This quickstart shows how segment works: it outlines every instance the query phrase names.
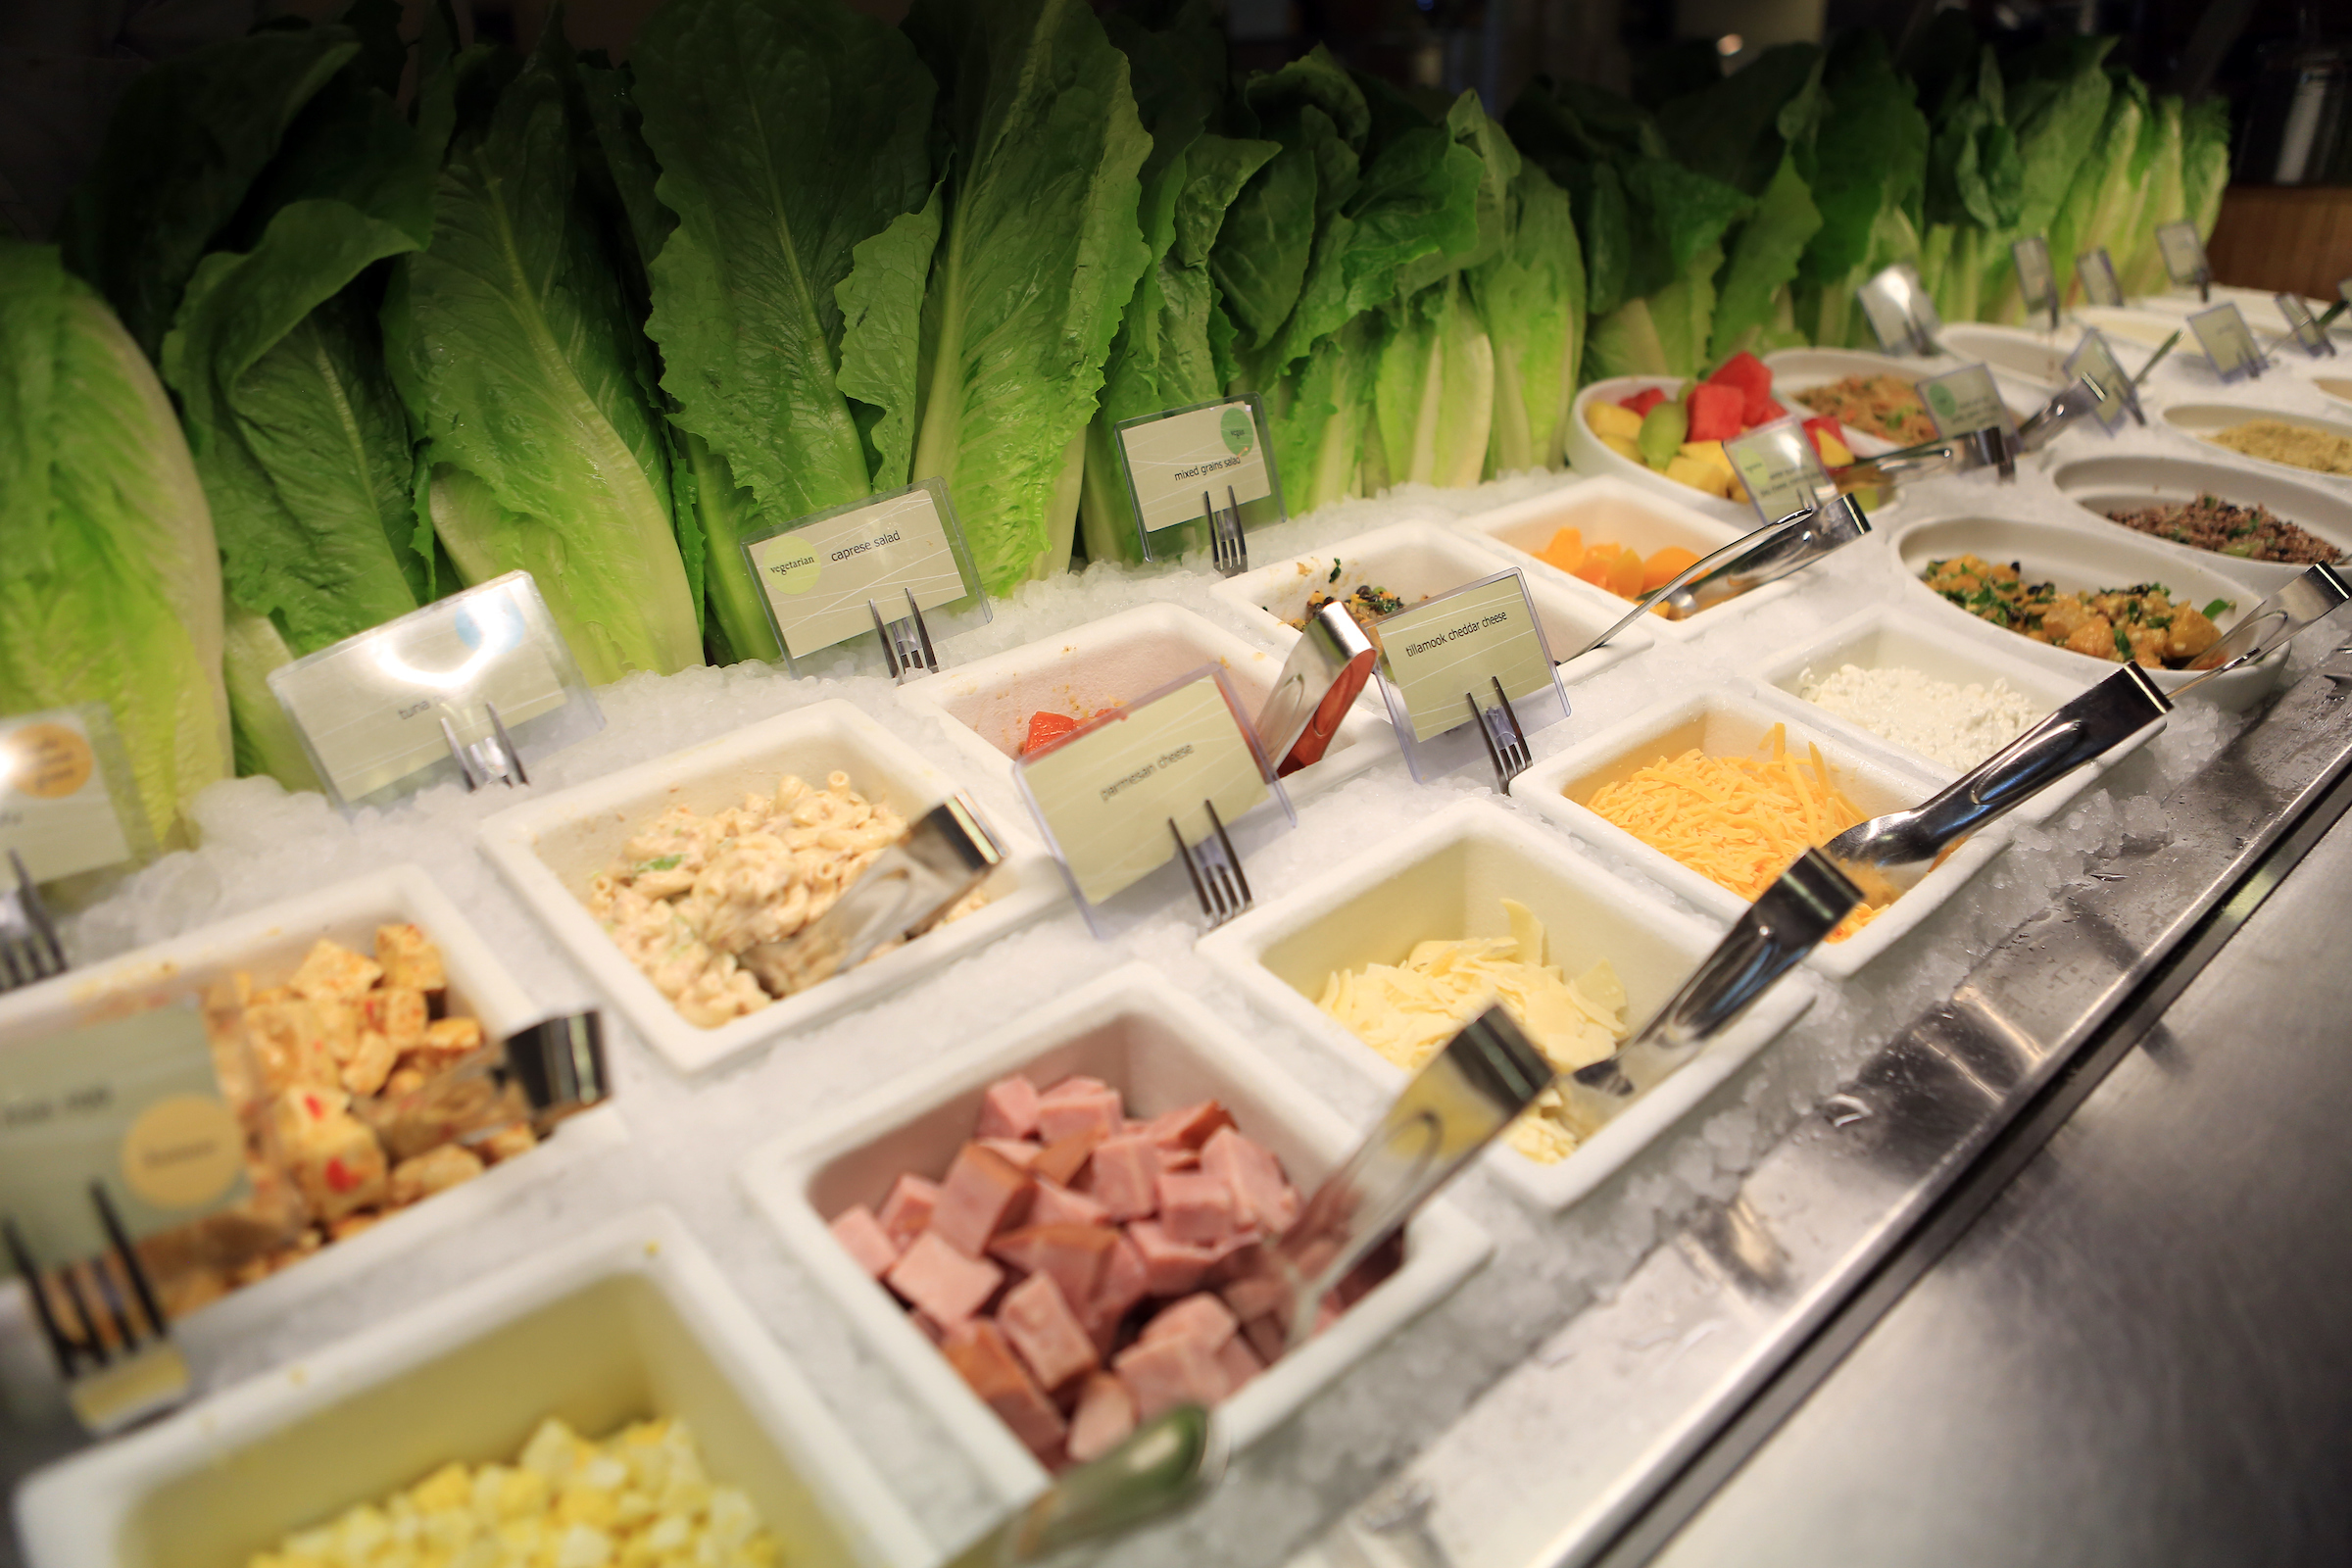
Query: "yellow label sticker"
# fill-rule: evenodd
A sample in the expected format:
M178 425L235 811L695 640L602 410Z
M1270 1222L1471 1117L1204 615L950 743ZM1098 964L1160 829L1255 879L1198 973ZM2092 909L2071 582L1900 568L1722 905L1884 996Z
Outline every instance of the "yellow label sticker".
M238 1121L219 1098L178 1094L154 1102L141 1111L123 1138L121 1158L122 1177L136 1195L163 1209L186 1209L208 1204L225 1193L243 1170L243 1135Z
M1493 707L1493 683L1498 678L1506 695L1515 702L1549 685L1553 677L1521 578L1516 572L1444 595L1383 619L1379 624L1384 669L1412 716L1415 740L1425 742L1473 720L1470 698L1482 709Z
M1237 401L1170 414L1121 426L1117 433L1124 450L1135 500L1145 530L1154 532L1203 518L1211 507L1221 509L1263 499L1272 494L1272 482L1252 410L1247 402Z
M81 713L68 709L0 720L0 860L7 850L16 849L36 884L126 861L134 853Z
M798 660L871 631L876 612L885 622L905 617L908 593L919 610L928 612L968 597L937 500L929 485L919 485L860 507L805 522L743 545L782 644Z

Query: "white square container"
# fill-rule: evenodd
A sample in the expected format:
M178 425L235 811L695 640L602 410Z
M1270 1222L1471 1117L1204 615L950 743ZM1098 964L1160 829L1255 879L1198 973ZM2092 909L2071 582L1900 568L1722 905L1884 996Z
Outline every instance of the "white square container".
M1775 724L1786 724L1788 751L1803 758L1808 744L1818 744L1839 786L1866 818L1918 806L1940 787L1935 777L1883 752L1865 753L1825 728L1802 720L1735 687L1692 697L1660 711L1639 715L1541 762L1513 782L1511 795L1590 843L1605 846L1640 865L1669 889L1729 925L1747 907L1736 895L1599 817L1583 804L1599 787L1695 746L1712 756L1756 755ZM1975 835L1849 940L1817 946L1805 962L1825 974L1848 978L1905 935L2008 844L2004 824L1996 823Z
M199 997L208 985L243 971L263 987L287 980L316 943L323 938L370 954L377 925L414 922L438 946L444 958L448 1014L478 1019L487 1039L502 1039L546 1016L504 969L483 940L420 868L404 863L237 916L0 997L0 1058L11 1046L84 1024ZM265 1325L301 1302L513 1201L517 1194L627 1136L616 1105L609 1103L563 1121L546 1144L466 1182L390 1214L377 1224L174 1321L174 1332L192 1351ZM11 1280L6 1291L22 1304L22 1286Z
M741 1174L748 1193L820 1282L1011 1503L1027 1499L1047 1484L1047 1472L967 1386L893 1297L847 1254L826 1228L830 1218L860 1200L877 1206L900 1172L939 1176L973 1130L983 1090L1001 1076L1023 1071L1042 1086L1073 1072L1096 1076L1125 1093L1131 1114L1148 1116L1215 1097L1233 1113L1240 1130L1276 1153L1304 1197L1360 1140L1345 1120L1265 1062L1213 1014L1140 962L1118 968L1029 1018L938 1059L920 1085L900 1085L867 1097L820 1125L777 1140L757 1151ZM1457 1287L1493 1250L1488 1234L1443 1200L1429 1204L1407 1227L1404 1264L1309 1344L1282 1358L1216 1409L1235 1452L1276 1428L1348 1366Z
M651 1207L619 1218L288 1366L222 1391L152 1426L35 1474L19 1490L15 1513L29 1568L238 1568L291 1531L310 1528L416 1483L450 1460L512 1462L542 1418L558 1415L591 1438L650 1415L685 1419L714 1481L744 1489L789 1563L916 1568L937 1553L675 1215Z
M1663 548L1680 545L1703 557L1752 531L1608 474L1559 490L1460 519L1456 525L1538 576L1590 605L1603 627L1629 611L1632 603L1560 570L1538 556L1561 527L1577 527L1588 544L1611 540L1646 557ZM1640 623L1642 628L1688 640L1792 590L1792 579L1783 579L1713 607L1686 620L1671 621L1652 614Z
M1149 694L1202 664L1220 664L1246 706L1254 713L1272 689L1284 658L1258 649L1191 611L1165 603L1137 607L1008 652L956 666L898 688L898 699L911 710L939 719L976 773L1008 783L1032 714L1042 710L1082 716ZM1324 760L1283 780L1296 801L1397 755L1388 722L1366 703L1345 718Z
M1961 771L1843 719L1797 695L1804 672L1827 673L1848 663L1872 669L1905 665L1936 679L1957 684L2002 682L2034 703L2042 717L2088 688L2094 681L2027 663L1977 642L1924 634L1900 611L1880 607L1857 613L1777 659L1760 672L1767 701L1792 698L1803 720L1845 738L1859 751L1886 753L1936 779L1939 788L1955 779ZM2045 821L2114 763L2145 743L2161 726L2151 726L2106 757L2072 773L2010 813L2026 821Z
M912 820L959 787L845 700L829 700L777 715L725 736L494 814L480 828L486 855L535 914L647 1042L683 1072L701 1071L748 1048L884 997L1048 910L1065 896L1065 884L1051 860L1031 852L1028 834L997 812L990 820L1010 853L992 880L989 906L824 983L713 1029L694 1026L617 949L584 903L591 880L613 860L626 841L674 804L707 812L738 804L747 793L772 794L781 776L794 773L817 788L831 771L847 772L854 788Z
M1383 588L1404 600L1405 608L1522 563L1429 522L1407 522L1368 532L1319 553L1300 556L1214 584L1211 596L1234 609L1285 655L1298 634L1288 622L1301 615L1309 593L1319 590L1339 597L1366 584ZM1567 590L1575 585L1534 572L1525 574L1529 596L1555 662L1567 658L1609 627L1630 606L1603 595L1617 609L1610 611ZM1603 648L1560 666L1561 680L1572 683L1622 662L1650 645L1646 628L1630 627Z
M1715 947L1720 934L1580 857L1566 844L1489 803L1471 800L1448 808L1395 842L1335 868L1202 938L1198 951L1270 1013L1316 1039L1384 1085L1400 1088L1409 1076L1317 1007L1328 976L1373 963L1399 964L1419 942L1507 935L1502 899L1528 906L1545 926L1551 961L1571 977L1605 958L1626 988L1628 1027L1638 1028L1656 1012ZM1780 983L1701 1054L1557 1164L1539 1164L1500 1141L1484 1155L1490 1172L1540 1211L1559 1212L1605 1181L1798 1018L1815 1000L1806 982L1793 976Z

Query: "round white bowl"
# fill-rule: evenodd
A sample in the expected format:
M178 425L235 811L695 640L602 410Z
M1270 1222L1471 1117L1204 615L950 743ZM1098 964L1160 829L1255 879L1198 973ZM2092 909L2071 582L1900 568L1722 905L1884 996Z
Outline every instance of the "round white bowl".
M1612 476L1675 500L1705 514L1737 523L1754 526L1754 511L1744 503L1728 501L1668 478L1641 462L1628 459L1608 448L1587 422L1587 410L1593 401L1616 403L1649 388L1658 388L1675 397L1687 383L1680 377L1631 376L1610 378L1586 387L1574 401L1565 447L1572 467L1589 476Z
M1940 357L1932 359L1901 358L1860 350L1825 349L1791 349L1765 356L1764 363L1773 371L1776 396L1794 413L1811 413L1793 400L1798 393L1854 376L1894 375L1910 383L1956 368L1959 362ZM1895 450L1899 443L1842 423L1850 449L1864 458Z
M2119 453L2059 464L2051 473L2052 482L2101 529L2115 529L2136 541L2149 542L2216 565L2268 595L2302 573L2305 566L2245 560L2155 538L2112 521L2109 511L2189 501L2206 494L2239 506L2261 506L2333 544L2342 555L2352 555L2352 502L2337 494L2250 468L2186 459Z
M2226 462L2246 464L2265 470L2291 475L2309 483L2330 486L2352 482L2352 475L2331 474L2238 452L2212 441L2215 431L2256 419L2274 419L2290 424L2306 426L2352 441L2352 421L2278 409L2218 402L2195 402L2170 405L2161 414L2166 424L2204 443Z
M1930 562L1972 553L1991 563L2015 563L2027 581L2051 581L2062 591L2082 592L2144 582L2160 583L2176 598L2200 606L2219 598L2231 604L2216 620L2225 632L2265 596L2246 582L2204 565L2194 553L2137 538L2128 530L2064 527L1973 516L1960 516L1914 523L1893 536L1891 544L1904 568L1912 601L1928 607L1956 635L1992 639L2013 655L2053 670L2094 675L2117 668L2116 662L2100 660L2034 640L1984 621L1943 599L1920 580ZM2249 706L2273 687L2285 662L2282 653L2216 679L2199 688L2196 697L2232 711ZM2171 692L2195 679L2196 671L2150 670L2158 688Z
M2142 309L2124 307L2082 306L2071 313L2082 325L2095 327L2119 345L2132 345L2151 352L2160 346L2176 331L2183 334L2182 346L2196 353L2192 334L2187 334L2184 318ZM2127 360L2124 368L2135 371L2135 367Z
M1938 336L1942 347L1963 362L1983 362L2002 379L2048 394L2061 384L2063 363L2075 344L2049 332L1993 323L1965 322L1947 324Z

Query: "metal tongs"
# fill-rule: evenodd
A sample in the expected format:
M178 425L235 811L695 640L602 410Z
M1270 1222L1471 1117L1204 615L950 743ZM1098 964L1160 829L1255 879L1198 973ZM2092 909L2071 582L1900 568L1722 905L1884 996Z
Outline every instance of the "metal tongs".
M602 1102L612 1093L601 1013L591 1011L549 1018L466 1054L411 1092L355 1103L395 1162L445 1145L481 1143L518 1122L528 1124L536 1136L544 1137L563 1119Z
M2352 598L2352 584L2336 565L2316 564L2259 604L2195 662L2196 676L2174 691L2176 700L2209 681L2266 658L2304 629L2330 614Z
M888 941L918 936L935 926L1004 861L1004 851L969 798L958 792L917 819L898 842L886 849L823 914L784 941L759 944L741 954L741 961L772 998L795 995L863 961Z
M1345 604L1334 600L1305 621L1299 638L1283 666L1255 722L1255 733L1265 756L1276 762L1278 776L1286 776L1320 760L1354 701L1370 679L1379 655Z
M1916 884L1948 847L2017 807L2076 768L2095 760L2153 724L2161 724L2174 706L2144 668L2129 663L2066 704L1917 808L1885 814L1843 831L1824 846L1824 853L1856 880L1882 884L1896 893Z
M2093 377L2085 374L2060 390L2041 408L2029 416L2019 428L2016 445L2021 453L2034 453L2049 443L2064 428L2095 411L2108 395Z
M2018 438L1999 426L1989 426L1955 437L1941 437L1828 470L1832 479L1841 486L1894 484L1899 478L1924 476L1948 471L1967 471L1986 466L1996 467L2004 479L2013 478L2020 449Z
M990 1530L948 1561L944 1568L1009 1568L1038 1562L1072 1547L1128 1530L1178 1506L1221 1475L1227 1453L1218 1429L1201 1406L1188 1403L1174 1407L1139 1426L1123 1443L1094 1461L1063 1474L1004 1523Z
M1569 659L1593 651L1662 603L1672 618L1681 619L1770 583L1869 533L1871 525L1863 506L1850 495L1838 495L1769 523L1700 559L1657 590L1640 600L1633 609Z
M1736 1022L1766 990L1824 939L1864 899L1860 890L1819 850L1808 850L1751 905L1724 939L1655 1015L1609 1057L1567 1074L1560 1081L1567 1118L1581 1136L1590 1137L1643 1094L1694 1057L1708 1042Z

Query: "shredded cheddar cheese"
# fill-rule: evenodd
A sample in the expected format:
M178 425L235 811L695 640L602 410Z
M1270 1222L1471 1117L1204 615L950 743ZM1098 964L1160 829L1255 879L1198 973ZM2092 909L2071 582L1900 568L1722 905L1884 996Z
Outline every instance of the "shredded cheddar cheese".
M1769 736L1770 759L1712 757L1695 748L1672 759L1663 759L1595 791L1586 805L1608 821L1748 902L1758 898L1807 848L1818 847L1865 818L1840 789L1817 746L1810 747L1809 766L1788 754L1784 726L1776 725ZM1852 936L1888 901L1882 895L1850 913L1828 938L1835 943Z

